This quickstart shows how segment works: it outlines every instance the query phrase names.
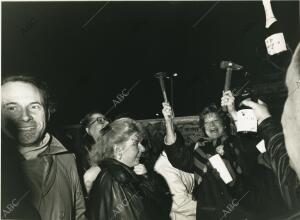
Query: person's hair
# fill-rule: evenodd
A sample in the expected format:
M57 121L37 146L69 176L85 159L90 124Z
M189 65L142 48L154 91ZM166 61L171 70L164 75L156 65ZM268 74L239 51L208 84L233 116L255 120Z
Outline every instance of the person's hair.
M32 76L20 75L15 75L11 76L5 77L2 81L1 85L3 85L10 82L20 82L27 83L32 85L38 89L43 99L43 104L46 111L50 113L54 113L56 109L55 108L55 104L51 98L48 86L47 86L46 82L42 81L42 80Z
M87 128L94 118L92 116L95 114L103 114L98 111L94 110L86 114L80 121L80 126L81 142L82 142L81 145L83 145L89 149L87 150L91 150L91 146L96 143L95 142L94 139L86 132L86 128Z
M131 135L136 134L141 141L144 137L144 133L143 129L140 124L136 121L130 118L121 118L114 121L105 127L102 131L102 135L92 147L90 154L90 159L92 164L99 164L103 159L108 158L114 158L114 146L118 144L121 148L123 143L128 140Z
M95 119L92 116L95 114L99 114L104 115L98 111L94 110L92 111L91 111L84 116L80 121L80 126L85 129L85 128L89 127L87 126Z
M204 126L204 120L207 114L214 113L221 119L226 132L228 132L229 124L230 124L229 119L225 113L224 113L220 107L219 109L215 103L213 103L203 109L200 113L199 116L199 125L200 127L203 131L206 136L206 134Z

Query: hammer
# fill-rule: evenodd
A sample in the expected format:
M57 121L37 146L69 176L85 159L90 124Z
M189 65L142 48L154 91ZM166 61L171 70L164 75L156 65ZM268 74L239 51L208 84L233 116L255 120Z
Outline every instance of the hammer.
M165 72L159 72L153 75L157 78L158 78L162 92L164 100L164 102L168 102L166 91L165 87L164 78L168 76L167 75Z
M226 75L224 88L224 92L228 91L230 89L231 81L232 71L235 70L240 70L244 67L242 66L241 66L230 61L221 61L220 66L221 69L226 69ZM226 107L222 107L222 110L225 111L226 111Z
M230 89L231 81L232 71L235 70L240 70L244 67L242 66L241 66L230 61L222 61L220 64L220 68L222 69L226 69L226 76L225 81L224 92L229 90Z

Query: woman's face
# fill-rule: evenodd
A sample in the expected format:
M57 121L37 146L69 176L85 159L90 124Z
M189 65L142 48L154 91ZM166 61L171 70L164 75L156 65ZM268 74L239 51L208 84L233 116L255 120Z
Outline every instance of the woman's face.
M120 153L116 155L117 159L125 164L130 167L132 167L138 165L140 160L141 155L145 150L144 146L141 143L142 140L139 138L138 134L134 133L136 134L132 134L127 141L123 142L122 146L122 150L120 150Z
M216 139L222 136L225 132L224 126L222 121L220 117L215 113L209 113L204 116L204 124L205 132L209 138Z
M96 113L91 116L91 121L89 125L87 126L86 131L86 132L94 139L95 143L101 134L100 131L109 123L105 116L99 113Z

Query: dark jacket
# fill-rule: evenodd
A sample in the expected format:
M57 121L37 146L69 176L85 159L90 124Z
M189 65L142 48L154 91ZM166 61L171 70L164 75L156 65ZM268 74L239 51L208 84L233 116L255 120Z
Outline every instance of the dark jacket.
M197 219L206 219L213 220L227 217L226 214L230 212L230 219L242 219L246 218L251 219L257 219L243 209L241 205L234 208L234 211L230 210L228 212L227 206L231 204L233 200L235 201L245 195L248 190L244 190L239 177L233 187L230 187L224 183L212 168L208 167L208 172L202 176L202 181L194 190L194 194L197 201ZM182 136L177 132L177 138L175 143L170 146L165 146L165 150L172 165L177 168L187 172L193 173L195 171L194 162L194 146L185 146ZM226 146L233 143L234 139L230 138L224 145L225 152L224 157L228 160L234 160L236 164L239 158L238 158L233 154L235 146ZM217 152L208 152L213 146L207 147L208 143L199 144L204 153L213 155ZM233 162L232 167L234 168Z
M113 159L105 159L98 165L101 167L101 171L95 181L91 190L88 205L88 220L122 220L139 220L168 219L169 211L165 207L166 202L171 204L171 199L169 200L166 194L157 183L153 174L147 177L136 175L131 168Z
M263 166L257 164L257 158L258 152L255 147L257 140L252 138L236 136L232 136L223 142L225 153L222 157L230 162L232 167L237 172L241 167L242 173L238 175L234 185L230 186L227 185L215 175L213 171L209 169L209 172L204 175L201 184L194 189L195 196L198 202L197 207L197 219L201 219L205 210L207 212L216 213L203 218L210 219L216 219L220 218L217 213L224 212L222 207L227 206L234 199L238 199L247 194L238 207L244 209L239 213L235 210L236 217L231 214L229 219L238 219L242 216L246 216L250 219L256 219L260 218L265 219L283 212L282 203L281 198L274 180L274 176L272 172ZM185 146L181 135L177 132L177 140L173 145L164 147L169 159L173 166L186 172L194 173L194 146ZM209 152L213 147L208 142L199 147L206 153L213 155L216 152ZM259 213L260 216L256 215L250 213ZM272 203L270 201L272 197Z
M41 220L40 216L37 210L33 206L30 199L30 193L31 191L25 179L24 173L22 172L22 168L21 163L24 159L20 154L16 147L15 143L13 142L2 134L1 141L1 219L22 219Z
M265 141L265 145L270 159L270 163L269 165L275 173L280 189L280 191L288 207L291 211L295 210L300 210L300 183L294 170L290 166L289 162L289 158L287 152L284 141L284 136L280 124L274 122L272 118L268 118L263 121L258 127L258 131ZM298 214L299 220L300 218Z

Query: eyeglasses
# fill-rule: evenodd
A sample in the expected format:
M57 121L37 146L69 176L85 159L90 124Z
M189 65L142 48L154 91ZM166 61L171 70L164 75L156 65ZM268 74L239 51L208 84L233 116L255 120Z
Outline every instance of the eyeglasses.
M98 117L87 126L90 126L96 122L99 124L106 124L104 123L109 122L108 119L107 119L104 117Z

